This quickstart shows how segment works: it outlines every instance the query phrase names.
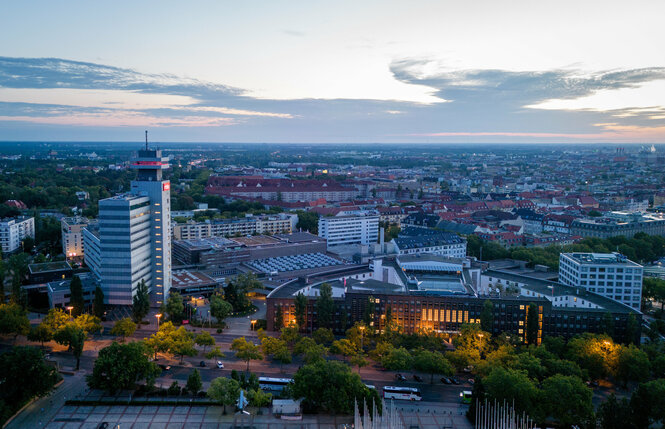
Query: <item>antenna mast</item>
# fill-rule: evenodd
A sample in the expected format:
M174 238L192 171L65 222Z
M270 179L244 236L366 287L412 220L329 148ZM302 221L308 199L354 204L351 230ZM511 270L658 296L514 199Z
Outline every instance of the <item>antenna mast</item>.
M148 149L148 132L146 129L145 134L145 147L147 151Z

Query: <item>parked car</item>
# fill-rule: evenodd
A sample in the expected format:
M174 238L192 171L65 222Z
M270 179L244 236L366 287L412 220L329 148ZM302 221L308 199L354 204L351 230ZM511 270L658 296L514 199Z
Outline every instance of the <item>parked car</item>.
M159 366L163 371L167 371L171 369L171 366L170 365L166 365L160 364Z
M406 378L401 374L396 374L395 377L396 380L399 381L406 381Z
M452 384L452 382L449 378L445 377L442 377L441 380L444 384Z
M414 373L413 378L414 380L418 382L422 382L423 381L422 377L419 376L415 374Z
M468 381L469 384L473 385L475 384L475 380L473 378L469 378Z
M205 361L200 361L199 366L200 367L206 367L206 365Z
M453 384L457 385L461 384L460 383L459 379L455 376L451 377L450 380L451 380Z
M473 366L468 366L463 369L463 372L468 373L472 372L473 368Z
M222 369L224 368L224 364L220 361L217 361L217 368Z

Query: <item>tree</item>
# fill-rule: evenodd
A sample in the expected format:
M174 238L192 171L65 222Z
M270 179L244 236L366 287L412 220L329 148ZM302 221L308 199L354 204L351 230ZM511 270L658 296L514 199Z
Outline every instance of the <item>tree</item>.
M260 389L252 389L247 391L247 397L250 406L257 407L264 407L270 405L272 398L272 394L264 391Z
M10 304L0 304L0 335L13 335L15 340L18 335L27 335L30 330L30 326L29 321L25 312L21 306L17 304L12 303Z
M453 375L453 367L441 353L435 351L421 350L415 354L414 363L414 367L418 370L427 373L431 375L430 383L433 383L433 378L434 374Z
M132 342L125 344L114 343L100 350L94 365L93 372L87 378L88 385L92 388L108 391L112 394L120 390L133 389L138 381L156 376L159 372L157 365L148 360L148 350L142 342Z
M377 390L367 388L362 382L358 374L352 372L349 367L340 362L326 361L319 361L313 364L308 364L299 369L294 376L294 382L292 390L294 398L303 398L302 406L308 412L318 411L323 413L342 414L352 414L354 407L354 400L363 403L364 400L371 409L375 404L381 412Z
M190 392L192 395L196 395L200 391L202 387L202 382L200 374L198 369L194 369L192 373L188 377L186 385L186 390Z
M184 317L184 306L182 297L177 291L172 291L169 295L166 305L166 311L168 314L170 320L177 324L181 323Z
M101 321L94 316L87 314L82 314L74 319L73 323L79 328L85 332L86 336L90 333L100 332L102 329Z
M216 342L215 340L210 333L206 331L202 331L202 332L198 334L195 338L195 343L200 346L204 347L204 354L205 352L207 347L210 346L215 346Z
M180 356L180 363L182 363L184 356L196 356L197 351L194 347L194 341L192 333L187 332L183 325L179 327L179 328L171 333L171 343L169 349L169 351L178 356Z
M224 357L224 354L221 350L219 346L214 346L210 351L205 354L205 357L214 361L215 360L219 358Z
M538 345L538 335L539 327L538 312L536 304L530 303L528 309L527 315L526 330L526 343Z
M210 299L210 312L213 317L220 323L222 322L232 314L233 310L233 306L228 302L224 300L218 295L212 295Z
M306 326L307 310L308 302L307 297L302 293L296 294L295 303L295 316L297 325L302 328Z
M491 370L488 376L484 378L482 382L485 389L490 400L496 400L499 404L505 401L511 405L514 400L515 408L519 413L526 412L533 417L538 405L538 391L535 385L524 372L500 367L496 367Z
M638 336L640 328L635 316L633 313L630 313L627 319L626 323L625 336L624 341L628 344L634 344L636 340L639 340Z
M274 330L281 330L284 326L284 322L283 311L281 305L278 305L276 308L274 318Z
M75 370L78 370L80 366L80 358L82 354L86 337L85 331L74 322L70 322L54 334L54 340L59 344L68 346L76 359L76 365Z
M350 363L353 365L357 366L358 370L358 374L360 374L360 368L366 366L370 363L365 358L363 354L359 353L351 357Z
M610 337L603 335L595 335L587 333L573 338L568 343L568 356L583 369L587 371L590 378L595 380L603 378L610 374L614 374L617 366L618 348L613 342Z
M85 303L83 293L83 286L81 280L78 276L74 275L70 282L70 291L71 295L70 300L70 304L73 308L71 312L72 316L77 316L83 313Z
M124 342L125 338L133 335L137 328L137 326L128 316L116 322L114 326L110 331L111 335L119 336L122 338L122 342Z
M332 353L340 354L346 357L353 356L357 354L359 350L354 343L345 338L339 340L333 341L331 348Z
M237 380L228 378L220 377L213 380L212 381L207 391L207 396L223 405L225 410L227 405L234 405L239 396L241 387Z
M316 343L321 344L330 344L334 340L334 336L332 330L325 328L318 328L312 333L312 337Z
M650 372L650 363L647 354L635 346L630 344L629 346L620 348L618 355L618 359L616 375L617 379L622 382L625 387L629 381L641 382L648 379Z
M658 379L649 382L640 384L631 397L630 405L633 412L633 423L637 429L646 429L656 422L665 420L665 379Z
M605 402L600 405L598 411L598 418L600 422L600 427L604 429L627 429L633 427L632 415L629 401L625 397L618 401L614 393L612 393Z
M101 319L105 316L104 294L100 286L96 286L94 294L93 309L93 315Z
M157 353L160 352L164 353L169 351L172 349L173 339L173 334L175 331L175 326L169 321L160 325L159 330L149 338L145 340L145 344L154 355L155 360L157 357Z
M542 384L542 392L543 400L541 403L544 408L545 414L553 416L565 427L569 427L573 424L579 424L585 422L593 416L592 391L577 377L558 374L544 380Z
M14 347L0 354L0 400L12 408L19 407L35 396L43 396L50 392L57 381L61 378L53 366L47 365L44 360L43 354L39 349L32 347Z
M293 346L301 337L297 325L293 324L288 326L281 329L280 338L286 342L289 346Z
M263 358L258 346L246 340L244 336L233 340L231 346L231 350L235 351L238 358L246 362L247 366L246 371L249 371L249 364L251 360L259 360Z
M384 368L391 370L408 370L412 368L413 364L413 358L409 352L405 348L399 347L401 348L393 348L382 358L381 363Z
M296 228L308 231L313 234L318 234L318 214L314 212L297 211L298 219L298 223L296 224Z
M26 338L30 341L40 341L42 348L45 342L52 340L53 335L52 331L45 325L43 323L38 325L31 328Z
M42 319L42 323L54 332L60 329L70 322L70 318L68 314L60 308L54 308L50 309L46 316Z
M493 303L489 300L485 300L483 305L483 309L480 315L480 321L481 327L483 331L492 332L494 316L493 311Z
M601 328L602 332L603 333L609 336L613 336L614 334L614 318L611 313L608 311L604 313L602 320Z
M332 320L334 313L334 303L331 284L323 283L320 287L320 293L316 301L317 319L319 327L330 328L332 324Z
M143 279L138 283L135 295L133 297L132 315L135 322L140 323L148 314L150 305L148 289Z

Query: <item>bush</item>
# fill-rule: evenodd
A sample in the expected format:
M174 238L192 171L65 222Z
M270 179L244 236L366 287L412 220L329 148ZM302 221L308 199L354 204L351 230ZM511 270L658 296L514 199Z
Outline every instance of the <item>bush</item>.
M216 332L219 334L221 334L223 332L222 328L217 328Z

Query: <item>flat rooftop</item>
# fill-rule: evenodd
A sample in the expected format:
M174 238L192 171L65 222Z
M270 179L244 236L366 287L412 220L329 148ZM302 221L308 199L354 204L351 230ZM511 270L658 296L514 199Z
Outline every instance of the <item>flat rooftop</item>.
M639 267L642 266L630 260L625 256L618 253L563 253L562 255L566 256L572 259L576 262L583 265L611 264L614 265L618 264L635 267Z
M495 277L514 282L525 284L523 287L533 292L544 295L557 297L562 296L575 296L586 300L603 308L600 309L566 307L567 310L592 311L607 311L619 313L638 313L640 312L616 301L588 291L580 286L580 288L569 286L553 281L549 281L510 273L499 270L487 270L482 274L486 276Z
M207 275L199 271L181 270L172 271L172 286L181 288L184 287L201 285L206 284L215 283L214 279Z
M28 265L30 273L34 274L41 273L52 272L66 270L72 270L72 269L68 262L64 261L59 261L57 262L53 262L30 264Z
M277 239L270 236L258 235L257 236L241 237L236 237L229 239L235 242L248 247L253 247L271 245L279 244L280 240Z

